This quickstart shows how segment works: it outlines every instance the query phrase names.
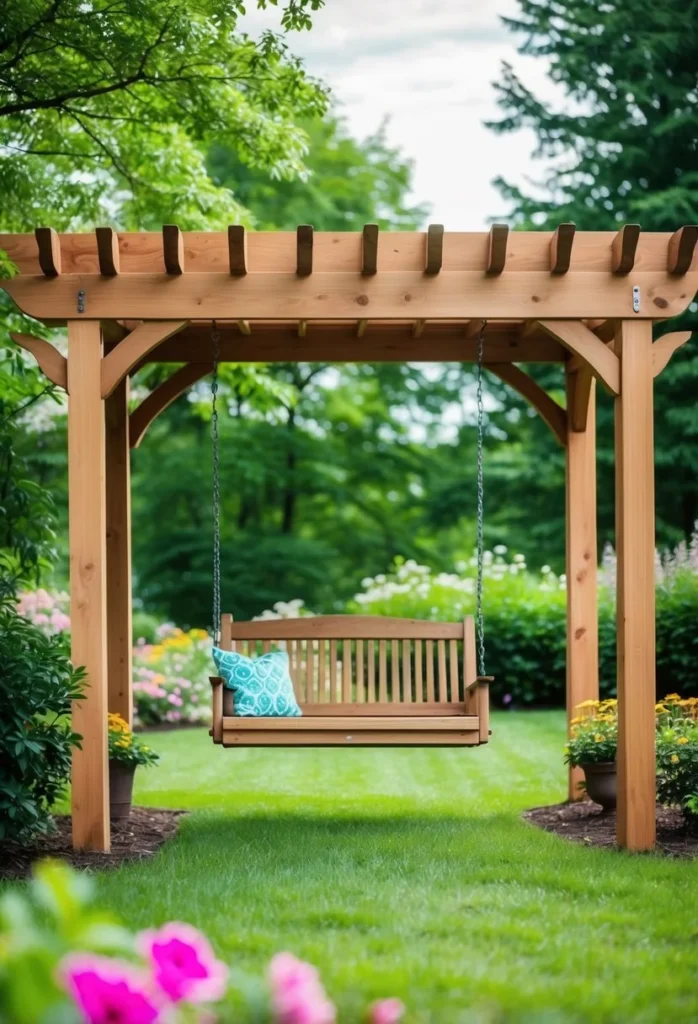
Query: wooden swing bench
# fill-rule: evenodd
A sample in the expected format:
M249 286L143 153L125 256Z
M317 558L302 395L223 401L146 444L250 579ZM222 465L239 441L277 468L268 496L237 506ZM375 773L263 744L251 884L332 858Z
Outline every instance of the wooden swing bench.
M252 656L280 648L288 650L291 676L303 717L235 717L232 691L224 688L221 678L212 678L213 718L211 733L214 742L225 746L475 746L489 741L489 677L477 677L474 618L469 617L459 623L441 623L399 618L337 615L234 623L230 615L221 616L221 648Z

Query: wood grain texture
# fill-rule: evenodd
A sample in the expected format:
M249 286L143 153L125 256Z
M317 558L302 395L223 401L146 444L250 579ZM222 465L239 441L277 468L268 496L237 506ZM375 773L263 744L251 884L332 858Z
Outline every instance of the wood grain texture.
M688 272L692 266L695 252L698 245L698 225L688 225L681 228L670 237L668 248L668 271L672 274L682 275Z
M76 849L110 850L107 751L106 527L105 450L105 407L100 395L100 367L102 347L99 323L72 321L68 325L68 383L70 394L68 414L71 655L73 663L85 667L87 679L84 699L74 702L72 714L73 729L83 737L81 749L74 750L71 795L73 840Z
M67 360L52 344L44 339L21 333L13 332L9 335L15 343L33 355L40 369L49 380L67 391L68 385Z
M312 225L302 225L297 228L297 251L296 272L298 276L302 277L309 276L313 271L313 249L314 231Z
M653 343L652 351L653 361L653 373L656 378L664 369L676 351L690 340L692 336L692 331L683 331L666 334Z
M327 715L290 718L257 717L223 718L223 730L234 729L241 732L253 732L258 731L281 732L344 731L358 728L363 731L383 731L387 729L410 732L426 730L457 731L479 728L476 716L453 716L395 715Z
M583 324L575 321L563 321L541 320L539 326L557 340L572 353L579 356L583 362L587 364L596 378L608 389L611 394L618 395L620 387L620 376L619 361L616 354Z
M635 265L638 244L641 231L640 224L626 224L617 233L612 243L612 270L615 275L627 275Z
M85 294L85 314L94 319L164 320L172 318L190 320L355 320L363 315L371 320L458 319L542 319L625 318L633 316L632 291L624 277L598 272L575 272L557 276L543 272L509 272L489 276L481 271L447 272L429 276L420 271L379 272L367 277L351 273L314 273L305 277L283 273L248 274L237 278L228 273L144 274L121 274L114 278L62 275L54 279L20 276L1 282L3 287L24 312L39 319L67 319L76 315L76 293L79 287ZM679 276L661 272L633 272L633 284L640 288L639 319L668 318L684 312L698 288L698 271Z
M367 746L388 747L427 747L431 746L446 747L477 746L480 742L479 729L459 731L434 729L419 731L398 730L387 728L381 731L362 730L354 728L349 732L330 730L307 730L301 731L224 729L222 746L229 747L271 746L276 747L363 747Z
M110 712L118 713L132 726L133 719L132 668L133 634L132 623L130 450L129 443L129 380L125 377L105 402L106 537L107 579L107 596L108 708Z
M62 271L62 258L60 237L52 227L37 227L35 231L35 237L38 250L38 261L41 272L48 278L54 278L60 275Z
M587 428L592 392L595 394L596 382L590 369L587 365L583 365L577 371L572 371L569 365L566 375L567 412L568 430L576 432L584 432Z
M296 231L276 232L246 232L248 273L296 273ZM316 272L361 272L362 232L319 232L314 232L314 259ZM229 273L229 232L183 232L186 274L214 272ZM118 232L122 274L165 274L161 232ZM408 270L424 273L427 232L381 231L381 273ZM483 274L487 264L490 232L446 232L443 241L443 271L471 271ZM538 271L550 274L550 250L553 231L516 231L508 235L507 272ZM577 231L569 270L576 272L612 272L612 246L616 231ZM63 274L99 275L98 253L95 233L61 233L59 239ZM667 273L669 248L673 232L641 232L635 255L635 271ZM0 245L24 275L41 275L37 242L33 233L25 234L0 234Z
M120 271L120 257L118 235L111 227L99 227L95 229L100 273L104 276L111 277L116 276Z
M378 249L379 229L377 224L369 224L364 226L362 234L362 260L361 271L362 275L367 276L376 275L378 267Z
M509 228L507 224L493 224L490 229L488 243L488 253L486 269L486 273L491 276L496 276L502 273L506 265Z
M460 639L462 635L461 623L447 623L384 616L332 615L276 620L239 621L231 623L231 636L235 638L280 640L304 638L341 640L372 639Z
M550 244L550 273L557 275L567 273L570 269L572 250L576 229L573 223L560 224L553 234Z
M428 228L426 240L425 273L430 274L435 274L440 272L443 264L443 252L444 226L439 224L431 224Z
M182 233L176 225L163 225L162 232L163 258L167 275L178 276L184 273L185 266L184 245Z
M361 336L357 337L356 327L352 325L305 323L305 334L298 335L295 322L287 327L253 321L250 337L241 337L238 329L219 324L221 361L246 362L393 362L474 361L477 357L477 339L464 337L464 327L450 323L426 324L423 332L414 337L404 324L386 326L379 322L368 322ZM518 328L500 328L495 324L489 326L486 334L485 349L488 363L535 362L564 362L568 351L549 335L542 332L522 338ZM153 352L151 361L164 362L210 361L212 353L210 325L192 324L162 344Z
M566 455L566 569L567 615L566 705L569 733L571 720L576 714L576 708L582 701L598 699L599 692L598 615L597 602L596 445L595 381L587 397L586 426L584 430L570 432ZM568 799L573 801L585 798L579 787L584 773L576 767L568 771ZM577 374L567 373L568 404L573 401L573 393L577 385Z
M101 362L101 389L102 397L108 397L120 381L150 352L164 340L175 334L185 325L185 321L162 321L142 324L129 333Z
M616 506L618 697L619 729L618 756L618 843L623 847L637 851L653 849L656 834L655 815L655 568L653 425L653 369L651 325L633 321L623 321L618 327L616 346L621 365L621 392L616 401Z
M247 240L246 231L244 227L240 225L232 225L228 227L228 251L229 271L232 276L244 276L247 272Z

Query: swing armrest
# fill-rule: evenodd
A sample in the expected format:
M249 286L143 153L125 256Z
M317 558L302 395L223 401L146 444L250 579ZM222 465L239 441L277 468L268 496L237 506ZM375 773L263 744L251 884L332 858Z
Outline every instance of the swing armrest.
M223 680L219 677L210 677L210 682L212 689L212 726L210 733L214 743L222 743L223 735Z
M480 743L488 742L490 733L489 722L489 684L496 678L492 676L478 676L470 683L465 686L466 705L468 713L477 715L479 722L479 735Z

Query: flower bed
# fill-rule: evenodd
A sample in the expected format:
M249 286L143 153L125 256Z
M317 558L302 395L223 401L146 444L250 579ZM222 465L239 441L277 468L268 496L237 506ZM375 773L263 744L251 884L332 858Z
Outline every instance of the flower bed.
M139 639L134 649L133 676L134 703L136 724L148 726L166 723L183 724L206 722L210 719L210 689L209 678L214 671L211 654L212 640L204 630L194 629L186 632L167 623L158 629L157 643L151 644Z

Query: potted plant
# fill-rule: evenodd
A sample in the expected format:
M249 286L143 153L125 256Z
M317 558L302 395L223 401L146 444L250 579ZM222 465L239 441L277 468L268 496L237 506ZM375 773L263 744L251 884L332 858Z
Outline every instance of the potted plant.
M601 805L604 810L612 810L616 807L617 793L616 760L618 734L617 701L610 699L603 701L585 701L576 708L578 715L571 721L572 731L565 751L565 762L569 765L582 767L585 775L585 788L590 799Z
M137 736L133 733L125 720L117 714L108 714L110 816L111 820L123 820L128 818L131 810L134 776L137 765L153 765L160 757Z

